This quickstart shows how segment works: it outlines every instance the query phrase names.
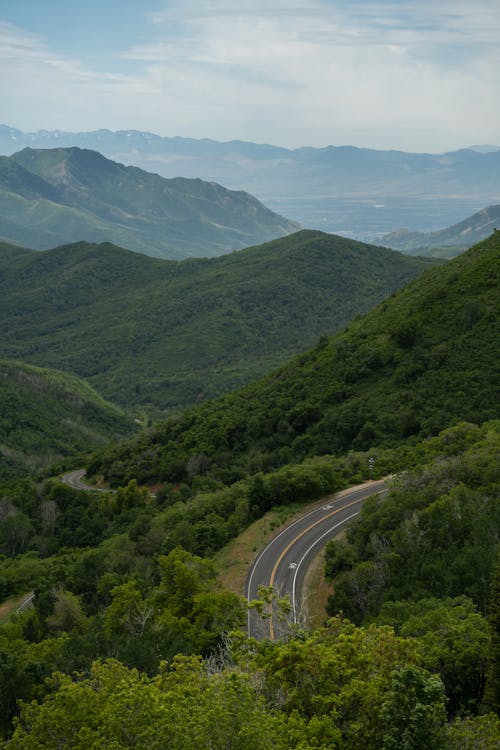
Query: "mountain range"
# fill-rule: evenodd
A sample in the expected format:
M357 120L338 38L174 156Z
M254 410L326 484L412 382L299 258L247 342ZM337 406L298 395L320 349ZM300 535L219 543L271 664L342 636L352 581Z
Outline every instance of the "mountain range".
M410 232L404 229L396 231L387 235L382 238L383 244L403 252L423 256L444 257L448 258L457 255L487 237L500 226L500 205L492 205L478 212L455 225L435 232L429 233Z
M5 356L71 372L87 379L104 396L125 406L150 410L171 409L218 395L264 374L317 341L320 336L342 329L349 321L409 282L435 261L405 256L397 252L318 232L305 230L272 242L211 259L190 259L180 262L151 258L108 244L76 243L41 252L0 244L0 345Z
M74 747L193 748L204 742L214 747L263 748L456 748L498 747L500 571L498 567L499 454L500 231L448 262L415 257L306 229L266 244L213 258L162 261L106 243L77 242L42 252L0 242L0 348L12 356L80 373L127 406L175 407L196 399L202 401L132 436L138 425L73 375L12 360L0 360L0 748ZM348 520L350 524L328 548L325 561L334 586L327 625L313 631L275 584L280 560L290 581L313 551ZM314 501L330 525L299 560L286 537L270 577L248 610L236 580L283 523L294 526L293 514L309 515L304 504ZM4 179L30 199L46 190L40 216L52 201L78 193L90 208L111 183L91 182L95 193L84 196L85 174L65 168L52 182L34 171L28 181L11 160ZM73 460L98 482L117 491L88 492L69 487L55 476ZM333 500L331 493L355 483L392 474L398 478L359 507L359 493ZM246 637L248 611L261 619L265 633L276 616L287 627L285 637L261 641ZM307 585L307 609L324 621L320 597L326 588L318 571ZM255 377L294 352L298 354L250 384L206 403L205 397ZM114 216L126 206L124 196L104 209ZM233 579L231 592L215 577L222 570Z
M221 142L206 139L166 138L148 132L103 130L79 133L56 131L24 132L0 125L0 152L10 154L24 147L46 148L73 146L94 149L119 162L135 165L169 178L180 176L215 181L233 189L249 191L273 210L285 215L305 226L372 241L402 226L412 231L434 231L457 222L487 205L498 203L500 192L500 149L476 147L440 154L410 153L398 151L380 151L350 146L305 147L292 150L276 146L237 141Z
M443 265L425 271L418 278L370 312L352 322L345 331L329 339L325 337L314 348L290 361L287 365L240 390L203 405L185 411L181 416L167 421L138 441L115 447L93 460L92 470L119 484L133 477L143 481L185 481L189 457L202 455L213 476L234 479L320 454L344 454L347 450L396 445L433 434L461 420L480 422L498 417L500 402L498 371L498 343L500 339L500 232L491 237Z
M74 147L51 149L25 149L9 157L0 157L0 240L42 249L74 241L111 241L152 256L175 258L216 255L288 234L298 229L298 225L275 214L247 193L228 190L217 184L195 179L166 179L134 167L128 167L108 159L94 151Z

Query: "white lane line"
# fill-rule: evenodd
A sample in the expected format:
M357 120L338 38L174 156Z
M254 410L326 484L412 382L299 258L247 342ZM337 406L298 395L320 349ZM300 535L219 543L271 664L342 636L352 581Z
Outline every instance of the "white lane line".
M302 556L295 569L292 585L292 603L294 623L297 623L296 610L296 582L300 567L307 556L316 545L326 536L337 528L343 525L359 514L359 511L353 514L328 529L314 541Z
M247 584L247 601L250 602L250 593L254 574L262 558L273 545L273 544L279 540L281 536L287 532L297 524L312 515L316 513L321 509L316 508L303 515L284 529L266 545L253 565ZM250 637L250 621L251 613L248 609L247 616L247 632Z
M297 524L303 521L314 514L325 510L324 505L313 509L302 515L289 525L287 526L266 545L257 558L254 563L247 581L246 590L246 597L248 602L252 601L250 593L254 574L261 560L274 543L278 541L282 535L286 533ZM366 489L369 489L364 485L358 485L358 486L339 491L330 504L333 508L337 504L347 500L352 496L359 494L363 494ZM251 618L251 612L248 608L247 615L247 632L250 637L251 626L250 622ZM373 484L378 484L385 480L375 480ZM377 494L385 490L377 490L372 493ZM362 501L367 498L361 498Z

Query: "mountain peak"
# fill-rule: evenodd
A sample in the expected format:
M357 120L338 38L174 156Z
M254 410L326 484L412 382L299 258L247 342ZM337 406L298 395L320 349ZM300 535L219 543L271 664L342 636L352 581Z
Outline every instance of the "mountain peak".
M42 249L83 239L94 242L109 241L152 256L179 258L189 256L213 256L282 236L297 230L298 225L272 212L251 195L242 191L230 191L216 183L186 178L167 179L141 169L113 161L94 150L73 146L47 149L26 148L0 161L0 183L7 180L1 176L20 168L25 170L25 181L31 183L29 196L23 189L22 179L10 185L11 197L0 195L0 216L2 216L2 197L6 201L3 240ZM50 207L39 202L48 197L47 189L52 190ZM43 180L44 190L36 194L36 179ZM34 202L30 204L16 200L18 194Z
M111 160L94 150L74 146L46 149L36 149L28 147L10 157L30 171L49 181L53 184L87 183L91 184L103 174L114 175L125 167Z

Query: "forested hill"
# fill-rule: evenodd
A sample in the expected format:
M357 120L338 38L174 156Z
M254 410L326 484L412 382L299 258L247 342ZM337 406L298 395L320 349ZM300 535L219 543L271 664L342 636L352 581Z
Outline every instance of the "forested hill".
M114 242L152 256L174 258L213 256L297 231L299 225L276 214L246 192L228 190L216 183L182 178L167 179L134 167L128 167L108 159L94 151L76 148L36 149L27 148L9 157L0 157L0 239L41 249L79 240Z
M188 460L202 454L204 470L230 481L249 473L321 453L340 453L350 449L398 443L414 436L426 436L460 420L480 421L498 416L500 403L498 363L500 336L499 313L500 232L444 265L429 270L410 285L349 326L343 334L321 340L314 349L294 359L285 367L233 394L191 410L133 441L95 458L91 469L118 483L134 476L140 480L177 480L186 476Z
M358 314L366 311L429 267L430 261L404 256L400 253L313 231L303 231L272 242L212 259L192 259L180 262L154 259L107 244L79 243L40 253L0 245L0 346L6 356L68 371L86 378L105 397L124 405L141 405L151 409L171 409L221 394L259 377L317 341L321 334L337 332Z
M438 231L428 233L399 230L383 237L381 241L389 247L412 254L421 255L428 255L436 257L452 257L488 237L500 223L500 205L491 205L454 225Z
M82 451L88 451L107 441L132 434L136 428L133 423L121 410L105 401L84 382L73 376L56 371L30 366L11 360L0 360L0 481L20 476L27 476Z

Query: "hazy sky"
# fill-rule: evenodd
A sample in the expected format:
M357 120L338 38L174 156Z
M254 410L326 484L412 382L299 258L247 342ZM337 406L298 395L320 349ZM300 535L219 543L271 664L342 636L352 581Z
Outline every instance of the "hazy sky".
M28 131L41 129L90 130L99 128L148 130L166 136L208 137L220 140L241 139L287 146L340 144L437 152L480 143L500 144L500 0L387 0L153 0L0 0L0 122Z

